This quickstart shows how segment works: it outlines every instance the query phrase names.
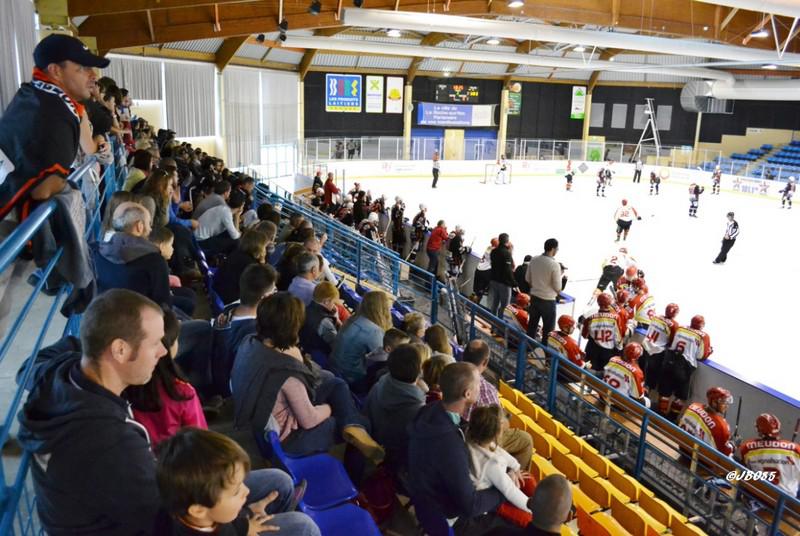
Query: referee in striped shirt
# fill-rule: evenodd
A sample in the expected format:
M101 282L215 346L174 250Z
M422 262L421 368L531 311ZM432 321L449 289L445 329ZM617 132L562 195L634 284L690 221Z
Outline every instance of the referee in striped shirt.
M728 253L735 243L739 233L739 227L738 223L734 218L734 212L727 212L727 218L728 220L725 234L723 238L720 252L713 262L715 264L726 263Z

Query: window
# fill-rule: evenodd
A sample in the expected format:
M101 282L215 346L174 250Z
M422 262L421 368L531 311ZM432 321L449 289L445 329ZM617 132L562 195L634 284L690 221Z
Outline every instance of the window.
M614 104L612 109L612 113L611 128L624 129L626 125L627 116L627 112L628 104Z
M669 105L658 105L656 113L656 124L659 131L669 131L671 128L671 119L673 106Z
M646 105L635 105L633 128L637 130L643 130L647 123L648 117L645 113Z
M596 103L592 102L591 107L590 128L602 128L604 125L604 117L605 103Z

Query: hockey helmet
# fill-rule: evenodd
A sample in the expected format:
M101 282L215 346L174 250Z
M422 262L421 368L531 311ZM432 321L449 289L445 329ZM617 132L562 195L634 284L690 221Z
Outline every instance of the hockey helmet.
M781 424L778 418L772 414L764 413L757 417L755 425L758 433L764 436L775 438L777 438L780 431Z
M628 200L626 199L622 199L621 203L624 207L625 206L628 204Z
M701 315L697 315L693 316L690 323L690 327L693 329L703 329L705 325L705 321L703 316Z
M716 409L717 405L721 403L727 405L731 405L733 402L733 398L731 392L724 388L715 386L708 389L706 394L709 405L710 405Z
M427 209L426 205L422 204L420 204L419 207L420 211L426 211Z
M794 183L796 180L797 179L793 176L791 176L788 178L788 182L790 183Z
M636 361L642 356L643 352L642 346L638 343L634 342L629 342L624 348L623 353L623 357L625 361L629 362Z
M630 265L625 271L625 278L629 280L633 280L638 277L638 268L634 265Z
M519 292L516 297L516 302L517 306L527 309L530 304L530 296L523 292Z
M561 315L558 319L557 323L560 330L567 333L571 333L574 329L576 323L573 317L569 315Z
M368 221L372 223L377 223L379 220L379 216L377 212L371 212L368 217Z
M631 284L637 293L645 293L649 290L644 279L638 277L633 280Z
M497 248L499 245L499 240L496 238L492 238L490 242L491 247L493 248Z
M623 306L628 303L628 302L630 298L630 294L625 290L618 290L616 293L616 300L617 304Z
M611 295L607 293L601 293L597 298L597 304L601 310L608 310L612 303L613 299Z
M680 310L679 305L674 303L671 303L666 306L665 312L665 316L667 319L671 319L677 316Z

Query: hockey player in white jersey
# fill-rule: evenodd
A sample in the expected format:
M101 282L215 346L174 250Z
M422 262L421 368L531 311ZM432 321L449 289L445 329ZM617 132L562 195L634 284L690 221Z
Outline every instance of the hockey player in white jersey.
M628 204L628 199L622 199L621 204L615 212L614 219L617 225L615 242L619 242L621 235L623 240L626 240L634 217L638 220L642 219L634 207Z
M745 441L740 447L740 453L743 464L752 471L773 474L769 482L781 489L792 497L796 497L800 486L800 445L793 441L781 439L779 435L781 424L777 417L771 414L764 413L757 417L755 425L759 437Z

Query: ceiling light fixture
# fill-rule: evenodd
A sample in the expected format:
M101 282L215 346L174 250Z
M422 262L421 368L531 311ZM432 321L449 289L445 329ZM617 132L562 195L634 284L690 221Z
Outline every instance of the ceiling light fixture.
M498 38L493 37L491 38L490 38L485 42L489 45L499 45L500 41Z
M314 15L319 15L322 6L320 0L312 0L312 1L308 10L308 13Z
M285 42L287 38L287 33L289 25L288 24L288 20L284 19L279 23L279 39L281 42Z
M766 28L761 28L750 33L751 38L764 38L769 37L770 33L769 32Z
M524 6L524 1L522 0L508 0L508 2L507 6L510 8L519 8Z
M585 52L586 48L584 46L580 45L577 46L573 48L575 49L572 49L576 52Z
M389 29L386 33L388 37L398 38L402 35L400 31L396 29Z
M769 70L777 70L778 66L774 64L764 64L766 65L762 65L762 69Z
M451 73L449 70L444 70L443 72L443 76L446 77L450 77Z
M703 26L703 31L707 31L709 30L709 26Z
M361 8L363 5L363 0L353 0L353 3L354 7L359 8Z

